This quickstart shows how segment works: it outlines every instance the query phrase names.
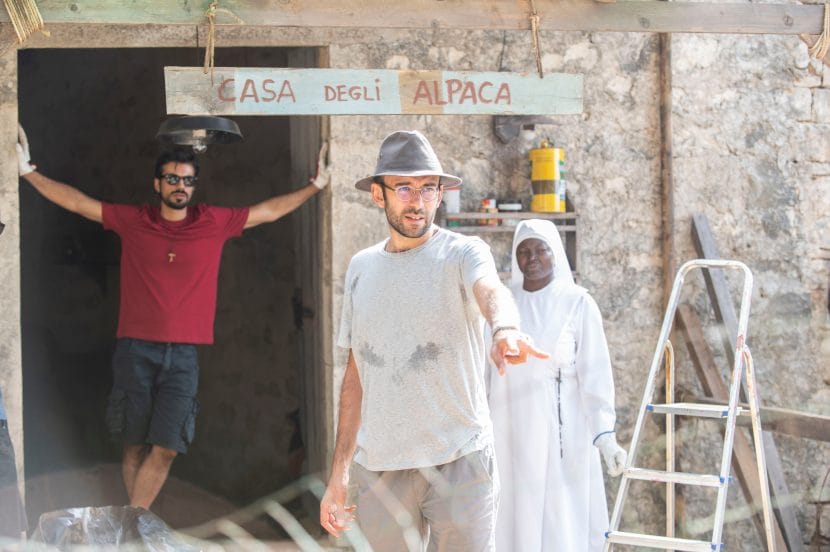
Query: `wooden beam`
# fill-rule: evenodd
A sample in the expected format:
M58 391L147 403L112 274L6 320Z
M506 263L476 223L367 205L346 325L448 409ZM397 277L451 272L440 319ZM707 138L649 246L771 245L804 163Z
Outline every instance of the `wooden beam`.
M729 390L717 368L715 361L706 341L700 321L695 312L688 305L680 304L676 314L678 327L682 332L694 367L705 393L725 405L729 400ZM746 500L756 508L751 518L763 543L765 539L765 530L763 517L760 507L762 503L762 495L755 458L749 440L743 432L737 431L734 434L732 466ZM782 552L787 550L779 520L776 517L773 531L776 544L775 549Z
M825 442L830 442L830 416L825 416L788 409L773 407L761 407L760 412L762 427L766 430L778 433ZM724 404L723 401L710 397L704 397L686 394L679 399L680 402L686 402L716 404ZM751 426L751 420L744 416L738 416L737 421L738 425L745 426ZM739 403L740 406L748 411L749 407L748 403Z
M540 18L540 31L680 32L685 33L787 34L821 34L824 5L700 2L622 1L611 3L597 2L593 0L536 0L535 4ZM337 3L326 0L223 0L216 18L217 24L289 27L340 27L357 28L530 30L529 5L513 0L409 0L405 2L391 2L387 0L343 0ZM38 0L37 4L46 24L109 24L122 25L145 24L174 24L203 25L210 0L175 2L168 0L150 0L139 2L125 2L121 0ZM0 21L8 22L8 14L0 9Z
M803 541L787 487L782 464L772 434L764 429L762 437L771 493L777 505L775 512L780 523L790 552L803 551ZM738 321L723 271L718 269L706 269L704 273L707 288L721 331L725 352L729 365L733 365L736 346ZM708 259L721 259L718 248L705 215L697 214L693 216L692 232L698 256ZM746 401L745 381L742 381L742 396ZM757 373L758 363L754 365ZM759 406L763 406L759 397Z
M674 203L674 186L672 166L672 61L671 53L672 35L668 33L659 33L659 74L660 102L659 109L661 146L660 150L661 164L661 227L663 278L663 309L667 308L677 267L674 252L674 230L675 226ZM666 537L674 537L677 521L685 521L685 500L682 489L678 490L672 482L666 485ZM667 416L666 423L667 446L666 451L666 471L676 471L677 449L674 438L669 438L675 431L675 416ZM674 371L666 369L666 403L674 402Z
M672 164L673 158L672 123L672 72L671 53L672 35L667 33L660 33L659 40L660 129L661 139L661 193L663 278L663 304L664 310L668 304L677 266L674 257L674 230L675 226L674 205L674 188Z

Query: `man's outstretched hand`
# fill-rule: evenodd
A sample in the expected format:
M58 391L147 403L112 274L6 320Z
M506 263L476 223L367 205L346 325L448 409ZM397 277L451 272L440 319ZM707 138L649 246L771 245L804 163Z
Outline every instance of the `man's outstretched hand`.
M20 124L18 124L18 142L15 146L17 153L18 161L19 175L23 176L36 170L35 166L31 164L28 140L24 130Z
M534 347L531 338L518 330L513 328L498 330L493 336L493 343L490 354L493 362L497 368L500 375L506 374L507 364L520 364L526 362L530 356L542 359L550 358L549 354Z

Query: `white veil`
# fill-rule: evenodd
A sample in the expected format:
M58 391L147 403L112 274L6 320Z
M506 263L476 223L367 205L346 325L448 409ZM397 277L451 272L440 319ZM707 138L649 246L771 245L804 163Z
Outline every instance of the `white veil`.
M552 250L554 258L554 282L560 284L574 284L571 268L565 252L559 232L552 221L539 219L528 219L520 222L515 230L512 247L511 268L511 286L522 286L524 277L518 266L516 258L516 249L521 242L530 238L535 238L544 241Z

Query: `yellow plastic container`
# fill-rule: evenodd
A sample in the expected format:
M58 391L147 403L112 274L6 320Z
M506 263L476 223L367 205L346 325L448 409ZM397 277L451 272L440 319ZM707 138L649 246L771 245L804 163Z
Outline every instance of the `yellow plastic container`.
M566 212L566 186L563 178L564 160L564 149L551 147L547 141L542 141L540 148L530 149L529 158L531 162L531 181L533 193L530 209L534 212Z
M561 177L561 172L564 167L564 150L561 148L554 148L546 141L542 141L540 147L531 149L529 153L529 158L531 162L531 181L559 180Z

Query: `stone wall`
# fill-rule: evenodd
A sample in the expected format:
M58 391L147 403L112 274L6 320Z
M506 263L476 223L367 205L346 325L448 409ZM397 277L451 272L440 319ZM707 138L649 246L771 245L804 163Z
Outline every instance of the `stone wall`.
M819 247L828 245L830 161L830 78L827 67L808 60L805 47L797 37L678 35L673 36L673 97L676 263L695 257L690 235L690 215L700 212L708 216L723 256L746 262L756 276L749 335L765 404L828 414L830 330L827 307L828 267ZM663 313L657 36L649 33L541 33L544 71L583 73L585 105L582 115L557 117L554 124L536 127L536 137L503 144L493 135L490 117L395 116L381 117L342 116L330 118L331 158L334 177L331 197L332 331L338 326L344 272L352 254L386 236L384 217L365 193L353 189L353 181L372 172L379 143L387 133L402 128L422 130L432 141L447 170L465 178L461 209L473 210L482 196L529 198L527 151L545 136L566 150L570 198L578 217L578 281L592 292L602 310L615 372L620 443L628 444ZM330 67L367 68L535 71L528 32L271 29L256 27L221 29L217 33L217 46L326 46ZM803 534L808 537L815 527L812 500L830 461L830 444L778 435L777 441ZM128 36L131 44L187 44L166 27L128 34L120 27L92 37L70 26L54 29L52 40L62 44L94 44ZM624 523L627 528L662 533L664 505L660 488L634 485ZM686 425L702 441L686 440L679 456L682 469L709 471L720 444L715 425ZM750 522L739 519L728 524L724 541L730 550L758 550L760 545ZM656 467L662 459L658 424L647 422L643 463ZM694 521L712 512L701 496L687 492L686 522ZM677 343L681 386L698 392L683 346ZM710 346L717 352L717 333L704 299L692 299L707 323ZM4 169L2 213L15 208L12 175ZM743 499L736 490L729 494L731 511L741 518ZM345 361L343 351L335 350L334 383L339 381ZM492 239L502 267L506 235ZM15 330L6 328L3 341L15 344ZM616 493L616 481L608 481L609 502ZM14 261L3 269L14 274ZM11 97L2 105L8 114Z
M701 212L708 217L723 257L741 260L752 270L755 280L748 336L758 375L759 390L764 404L825 415L830 414L830 380L827 370L828 355L819 350L828 333L828 276L827 247L830 240L830 118L827 113L830 67L809 60L804 43L796 38L770 37L685 36L675 39L674 98L674 162L678 199L677 203L679 260L694 256L689 239L690 215ZM791 497L805 538L814 532L815 508L807 503L817 498L817 491L830 465L830 444L780 435L775 437ZM705 464L703 453L687 455L680 464L685 470ZM713 350L717 331L710 314L700 309L708 318ZM688 378L680 384L699 394L699 385ZM690 431L705 433L709 425L691 424ZM702 516L689 497L689 508ZM752 535L751 527L744 521L745 533ZM755 546L749 538L744 549ZM729 281L737 287L738 278Z
M764 404L828 414L827 353L818 351L828 332L827 263L818 259L820 245L827 245L830 196L827 192L830 142L827 108L827 68L807 59L805 45L795 37L674 36L674 153L677 264L696 257L689 232L692 213L708 216L723 257L744 261L756 274L748 344L753 347ZM535 137L502 144L493 136L490 118L421 116L376 118L342 117L332 119L334 175L333 254L336 322L345 269L351 253L387 236L382 213L351 183L371 172L380 140L398 128L418 128L429 137L448 171L463 177L462 210L475 210L482 196L517 197L529 202L527 151L545 137L565 149L570 201L578 215L578 282L592 291L602 311L615 370L619 441L629 442L662 318L662 280L658 41L654 34L580 33L542 33L544 71L584 73L584 114L557 117L555 124L537 126ZM369 68L534 71L534 62L527 33L437 32L385 36L383 40L330 46L331 66ZM813 532L814 509L808 504L830 463L830 444L782 436L776 438L803 535ZM682 470L716 473L721 442L711 421L687 427L679 457ZM663 533L664 498L661 486L633 483L623 523L627 529ZM760 542L744 511L740 492L732 489L729 505L738 520L729 522L725 539L729 549L758 550ZM684 531L694 532L713 508L714 496L688 492ZM664 453L657 423L647 421L640 465L660 467ZM677 342L681 388L701 393L681 341ZM509 233L500 238L487 233L501 268L506 267ZM720 342L704 300L692 298L708 321L714 351ZM615 497L617 481L608 481L609 506ZM345 363L341 351L335 384Z

